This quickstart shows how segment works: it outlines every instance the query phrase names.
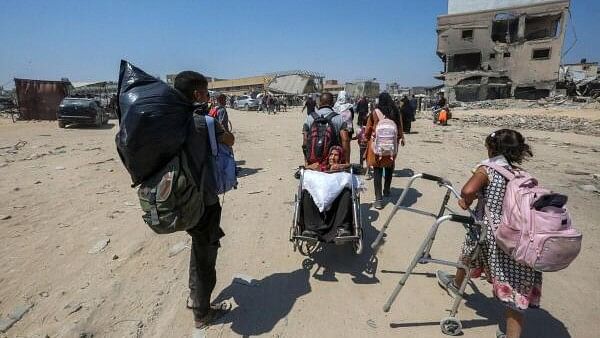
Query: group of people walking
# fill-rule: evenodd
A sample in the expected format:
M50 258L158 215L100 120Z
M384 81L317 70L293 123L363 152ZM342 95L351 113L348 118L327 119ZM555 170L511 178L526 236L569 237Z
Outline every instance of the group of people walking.
M361 164L365 161L372 170L375 199L372 206L377 209L384 209L384 199L391 195L392 178L400 147L406 144L405 134L410 132L410 123L414 117L410 115L410 100L405 98L400 108L388 93L381 93L374 105L363 97L353 104L342 91L335 102L331 93L321 94L318 103L310 97L305 104L307 115L302 130L306 169L327 172L341 171L350 168L351 142L354 138L359 143ZM463 188L458 205L465 210L477 200L476 213L488 230L476 259L464 262L471 267L470 271L460 270L453 274L438 270L437 276L440 286L452 293L458 293L457 287L468 273L477 276L482 275L493 284L494 295L506 306L506 328L496 336L514 338L520 336L524 320L523 313L526 309L539 306L541 293L542 273L519 263L497 246L493 230L499 224L503 210L503 198L507 188L507 180L488 163L494 163L511 172L519 170L518 165L533 154L522 135L515 130L503 129L490 134L484 142L489 157L482 161ZM221 238L225 235L220 225L222 211L217 193L211 183L209 166L198 166L194 175L201 178L202 201L198 201L198 208L203 208L203 214L198 224L190 224L186 229L192 238L189 277L190 295L186 305L193 311L196 328L208 327L232 308L227 302L210 303L216 280L216 261ZM205 77L196 72L186 71L178 74L173 85L192 105L193 127L187 137L186 148L192 155L189 161L208 164L211 145L211 132L206 117L214 117L216 140L227 147L233 147L235 141L226 107L226 96L218 96L213 104L209 106L208 83ZM327 235L342 236L352 234L349 193L346 188L340 195L330 211L320 212L309 197L302 201L306 227L305 236L315 237ZM460 257L463 261L474 256L472 238L466 237Z
M488 158L482 161L464 187L458 205L466 210L477 200L476 213L487 228L487 234L480 244L480 252L472 262L475 245L472 238L467 235L459 259L472 268L470 272L458 269L454 275L441 270L436 273L441 287L455 294L459 292L458 288L467 273L477 277L482 276L492 284L494 295L506 307L506 323L503 330L498 329L497 338L519 338L523 329L525 309L539 307L541 292L542 273L517 262L496 245L494 231L501 219L504 195L507 188L507 180L486 163L496 163L514 173L525 158L533 156L532 150L518 131L503 129L490 134L485 140L484 144L488 152ZM311 125L319 119L330 120L339 138L324 158L324 165L310 157L305 149L307 169L331 172L347 168L350 164L350 142L354 130L353 125L354 107L356 109L361 166L364 159L373 172L374 208L381 210L384 206L384 198L390 196L392 179L397 156L395 152L381 154L378 150L377 133L383 131L379 126L382 121L391 121L396 127L396 147L405 145L405 133L410 132L410 124L415 115L404 114L388 93L381 93L371 112L367 99L361 98L353 108L344 104L345 93L341 93L334 106L332 96L327 93L321 95L319 105L309 99L305 105L308 115L303 127L304 147L310 147ZM345 188L335 201L335 208L319 213L310 197L305 194L302 201L304 209L308 211L304 236L315 237L333 233L339 236L349 233L350 216L349 191ZM402 107L410 107L410 102L405 97Z

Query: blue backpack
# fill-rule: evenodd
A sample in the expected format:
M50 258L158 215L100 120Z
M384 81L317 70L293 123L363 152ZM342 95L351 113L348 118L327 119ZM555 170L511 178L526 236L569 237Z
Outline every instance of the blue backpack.
M234 155L232 150L229 146L219 143L216 138L215 119L209 116L205 116L210 142L213 161L213 172L215 180L217 194L222 194L233 189L237 189L236 167Z

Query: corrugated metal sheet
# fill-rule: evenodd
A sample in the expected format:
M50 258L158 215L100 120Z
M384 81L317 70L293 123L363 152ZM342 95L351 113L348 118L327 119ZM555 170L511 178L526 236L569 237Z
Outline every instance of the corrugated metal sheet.
M308 76L294 74L292 75L287 75L274 78L268 85L268 90L279 93L300 95L301 94L311 93L316 91L315 84L313 78Z
M68 96L67 83L60 81L30 80L31 79L14 79L20 114L22 119L29 120L56 120L59 105L63 98Z

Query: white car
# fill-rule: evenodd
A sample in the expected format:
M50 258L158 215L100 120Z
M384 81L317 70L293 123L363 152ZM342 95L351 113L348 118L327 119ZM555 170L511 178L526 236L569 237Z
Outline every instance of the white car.
M251 98L249 95L241 95L243 96L238 96L234 102L234 108L237 109L249 110L252 109L258 109L259 105L259 101L256 99Z

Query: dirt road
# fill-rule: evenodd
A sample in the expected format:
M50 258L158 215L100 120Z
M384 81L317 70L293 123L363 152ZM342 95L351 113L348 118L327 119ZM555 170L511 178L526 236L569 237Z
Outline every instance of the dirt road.
M23 315L2 337L187 337L191 336L226 337L263 335L277 337L440 337L439 323L452 299L438 287L432 274L438 267L429 264L417 268L423 274L412 276L389 313L384 313L381 308L429 227L430 219L400 212L393 222L373 275L368 273L370 249L355 257L349 247L327 247L309 261L293 251L288 239L297 182L292 175L301 160L299 132L303 117L297 109L274 116L234 110L230 113L237 139L235 149L242 171L239 189L224 196L222 226L226 233L218 259L218 280L214 297L231 300L236 308L221 323L204 332L194 332L191 312L185 308L190 240L185 233L163 236L154 235L141 220L141 210L128 176L120 162L114 146L115 122L102 129L86 128L59 129L55 122L0 122L0 215L0 299L0 324L15 310ZM591 175L600 173L600 138L583 135L523 130L537 157L524 165L547 186L567 194L576 225L584 234L584 247L579 257L568 269L545 275L541 310L528 312L525 337L597 337L600 308L600 275L599 246L600 194L579 188L583 185L600 185ZM485 156L483 139L492 129L480 127L465 128L432 126L428 120L418 120L399 157L391 198L397 200L411 173L426 172L447 177L458 186L465 182L471 168ZM468 290L467 302L459 310L466 337L494 337L502 313L486 282L477 280ZM460 225L447 223L441 231L431 252L440 258L456 259L464 233ZM444 191L424 180L409 191L409 205L437 212ZM370 244L393 207L389 204L380 212L371 209L372 182L362 198L366 244ZM232 281L239 273L255 279L249 286Z

